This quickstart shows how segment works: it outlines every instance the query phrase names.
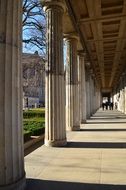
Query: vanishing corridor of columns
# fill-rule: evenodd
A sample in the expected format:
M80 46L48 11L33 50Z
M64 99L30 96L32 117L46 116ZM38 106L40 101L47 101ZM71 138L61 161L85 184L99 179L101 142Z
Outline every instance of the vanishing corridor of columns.
M85 77L86 89L85 91L86 95L86 118L90 118L90 116L91 116L96 112L99 107L100 109L101 103L100 94L101 96L100 90L96 85L94 76L93 75L92 70L90 70L89 65L87 65L86 70L86 79Z
M66 144L66 130L80 130L80 124L85 122L87 117L88 118L93 114L96 109L96 106L94 102L94 90L95 92L94 80L90 72L90 68L86 69L88 70L87 76L88 80L85 80L86 76L85 75L85 68L84 53L80 53L77 51L78 43L78 36L75 34L65 34L65 39L67 46L66 54L67 54L65 70L64 72L63 55L63 32L62 28L63 22L63 14L64 8L63 1L43 1L43 6L46 12L47 18L47 45L48 61L46 67L46 119L45 142L46 146L62 146ZM66 88L65 85L65 80L66 82ZM64 73L66 75L64 78Z
M63 20L66 9L63 0L43 0L42 4L46 13L47 19L47 52L48 60L45 67L46 77L46 104L45 145L53 147L65 146L67 144L66 131L75 131L80 130L81 124L86 122L100 107L102 102L101 93L102 91L97 79L101 77L104 83L104 77L99 74L97 77L92 68L91 63L87 57L87 53L83 46L79 44L81 40L77 31L66 33L63 30ZM22 116L22 85L21 81L22 77L21 56L21 38L22 22L21 18L22 12L22 0L0 0L0 52L1 56L0 75L0 84L1 88L0 99L0 125L1 123L0 132L0 190L24 190L25 186L24 155L23 137ZM120 77L118 84L111 91L111 99L113 100L114 104L117 103L117 109L126 114L126 71L124 71ZM65 39L67 47L66 54L67 57L65 65L63 59L63 35Z
M23 190L25 186L24 158L23 136L22 119L22 86L21 79L22 75L21 58L21 45L22 37L21 33L22 25L22 5L21 0L0 0L0 62L1 60L0 67L0 86L1 90L0 97L0 190Z
M79 37L75 34L64 34L65 39L67 48L66 53L66 64L64 70L63 55L63 19L64 5L62 0L58 1L41 1L47 16L47 47L48 59L46 67L46 122L45 141L45 145L50 146L64 146L66 143L66 129L71 131L76 130L80 130L80 124L86 122L86 118L89 118L100 106L100 96L96 93L95 93L98 89L95 85L94 79L91 72L91 68L89 66L86 70L85 59L85 55L84 50L78 51L78 43ZM95 101L95 94L96 94L97 101ZM100 94L100 88L98 92Z

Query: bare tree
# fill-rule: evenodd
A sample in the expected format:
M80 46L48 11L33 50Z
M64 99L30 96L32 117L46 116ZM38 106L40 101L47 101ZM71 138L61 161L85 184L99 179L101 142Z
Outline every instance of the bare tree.
M42 55L45 55L46 51L46 34L45 36L46 30L46 17L39 0L23 0L23 46L27 49L35 51L38 50L40 54L40 51Z

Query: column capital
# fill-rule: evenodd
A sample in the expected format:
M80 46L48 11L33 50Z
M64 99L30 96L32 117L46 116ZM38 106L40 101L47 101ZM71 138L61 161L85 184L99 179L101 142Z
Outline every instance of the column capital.
M78 41L79 39L78 35L76 34L78 33L73 32L71 33L64 34L64 37L65 41Z
M83 57L85 57L86 53L84 50L78 50L77 52L78 56Z
M46 11L49 9L53 8L58 9L59 8L63 10L65 13L66 8L64 3L63 0L40 0L41 3L45 12Z
M90 71L91 63L89 61L85 61L85 65L87 69L88 68Z

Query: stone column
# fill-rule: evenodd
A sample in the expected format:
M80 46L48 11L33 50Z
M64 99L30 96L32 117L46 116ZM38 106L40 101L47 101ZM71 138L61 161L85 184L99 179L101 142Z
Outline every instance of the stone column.
M123 72L122 81L122 112L125 113L125 76Z
M123 82L123 76L121 76L120 79L120 93L119 104L119 108L122 113L123 111L123 107L124 99L124 95Z
M81 105L82 107L81 102L82 102L81 99L82 99L81 96L81 82L82 84L81 77L81 65L80 58L79 53L77 59L78 57L77 61L78 59L78 97L79 111L79 120L81 124Z
M126 73L125 71L124 80L124 112L126 115Z
M96 89L95 76L93 74L93 98L92 96L93 100L93 113L95 113L97 109L97 102L99 97L97 96L96 95Z
M95 99L95 94L94 81L94 75L92 75L92 112L94 115L95 111L95 102L96 104Z
M99 94L97 94L96 80L94 76L94 113L97 111L99 98Z
M1 88L0 97L0 190L23 190L25 187L24 156L23 137L22 114L22 94L23 96L21 78L22 78L21 49L22 37L21 33L22 27L22 0L0 0L0 60L0 90Z
M93 102L94 104L93 99L93 83L92 74L92 70L90 70L90 74L89 83L89 87L90 101L90 115L94 114L93 113Z
M101 106L102 99L100 89L97 85L96 88L96 94L95 98L96 96L95 102L96 100L96 110L94 111L97 111Z
M66 139L65 118L65 102L64 97L65 93L64 78L64 73L63 52L63 34L62 30L63 18L64 6L61 0L57 1L58 0L44 0L46 1L42 1L42 3L46 12L47 16L47 45L48 62L47 62L45 71L46 73L46 92L45 90L46 98L45 102L46 106L46 120L45 141L45 145L48 146L62 146L66 145Z
M86 70L86 106L87 110L86 108L86 114L87 118L90 118L91 109L90 108L90 73L88 67Z
M66 124L67 130L79 130L80 128L79 112L78 93L78 73L77 56L77 38L73 36L66 38L67 46L67 55L66 72Z
M81 123L85 123L86 121L86 93L85 78L85 70L84 57L84 53L81 51L78 52L79 60L79 72L80 88L80 121Z

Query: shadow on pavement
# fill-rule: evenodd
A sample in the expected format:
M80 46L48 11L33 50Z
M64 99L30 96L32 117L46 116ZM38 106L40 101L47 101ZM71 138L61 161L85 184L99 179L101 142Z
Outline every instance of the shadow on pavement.
M122 121L113 121L115 122L111 121L94 121L96 120L92 121L90 120L91 121L86 121L85 125L86 124L126 124L126 122Z
M125 133L126 129L118 129L120 128L114 129L109 128L105 129L100 129L102 128L96 129L90 129L92 128L88 129L87 128L83 129L80 129L80 131L91 132L104 132L102 131L107 132L112 132L110 131L115 132L120 132L124 131Z
M27 179L27 185L26 190L126 190L126 185L119 185L103 184L94 184L90 183L92 184L84 183L72 182L56 181L42 180L36 179Z
M126 143L118 142L112 143L114 142L68 142L67 145L68 148L108 148L106 149L110 148L111 149L126 148Z

